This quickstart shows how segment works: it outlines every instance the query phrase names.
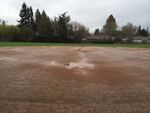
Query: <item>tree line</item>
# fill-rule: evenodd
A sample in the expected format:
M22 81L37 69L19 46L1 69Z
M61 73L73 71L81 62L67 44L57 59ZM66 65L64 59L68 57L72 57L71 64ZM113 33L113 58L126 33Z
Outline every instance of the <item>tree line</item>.
M43 42L79 42L85 37L89 34L89 28L86 27L80 23L75 21L71 21L71 17L66 12L57 16L58 17L51 18L47 15L45 11L40 11L38 8L35 12L35 15L31 6L27 6L26 3L23 3L19 15L20 19L18 22L17 20L18 24L17 26L8 25L1 23L0 24L0 40L7 41L16 41Z
M106 22L102 29L96 29L93 35L89 32L89 28L88 28L80 23L75 21L72 21L70 16L69 16L67 12L64 13L52 18L49 17L44 10L42 12L38 9L34 12L32 8L32 6L27 6L26 3L23 3L19 14L20 19L17 21L19 25L7 25L7 22L6 22L2 20L0 22L0 41L17 41L38 42L80 42L85 38L88 36L94 35L99 36L108 36L111 41L115 36L115 40L118 41L122 39L123 38L128 38L132 39L132 37L137 36L148 36L148 30L140 26L138 27L132 24L133 23L128 23L120 28L118 26L116 20L113 15L110 15L106 21Z
M136 26L131 23L128 23L120 28L119 29L116 21L116 20L113 15L110 15L106 21L106 23L103 27L101 31L98 29L95 30L94 35L103 35L107 36L106 35L110 37L110 38L114 37L119 40L119 39L126 38L132 39L134 36L138 36L147 37L148 35L148 28L146 29L141 27L141 25L139 25L139 27Z

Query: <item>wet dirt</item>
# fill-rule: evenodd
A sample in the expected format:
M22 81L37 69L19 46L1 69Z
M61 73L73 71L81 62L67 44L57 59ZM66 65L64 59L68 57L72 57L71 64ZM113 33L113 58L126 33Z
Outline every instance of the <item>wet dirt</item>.
M0 113L149 113L150 109L150 49L123 48L99 47L19 47L13 48L0 48Z

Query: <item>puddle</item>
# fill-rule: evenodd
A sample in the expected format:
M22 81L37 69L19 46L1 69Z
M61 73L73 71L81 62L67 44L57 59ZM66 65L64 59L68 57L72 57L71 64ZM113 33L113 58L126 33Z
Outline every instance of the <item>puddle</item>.
M10 61L13 62L18 60L16 58L8 57L0 57L0 61Z
M78 63L73 63L65 64L64 66L68 69L93 69L94 67L94 65L86 62L76 62Z
M77 62L73 62L67 63L65 64L54 61L52 61L49 63L45 62L47 63L43 63L44 65L58 67L63 67L69 69L93 69L95 65L90 63L88 63L86 59L82 59L84 60Z

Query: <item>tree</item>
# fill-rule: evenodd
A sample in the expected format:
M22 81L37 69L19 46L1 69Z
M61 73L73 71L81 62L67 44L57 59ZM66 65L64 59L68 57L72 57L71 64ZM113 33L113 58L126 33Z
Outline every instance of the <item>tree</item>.
M99 35L100 33L99 29L96 29L94 33L94 35Z
M22 8L20 11L20 14L19 15L21 19L20 20L19 22L18 20L19 24L18 26L21 28L24 27L29 27L30 23L29 10L29 9L25 3L23 3Z
M28 7L25 3L23 3L22 8L20 11L19 17L20 15L20 20L17 22L19 23L18 26L23 29L25 30L26 29L30 29L34 31L35 31L35 23L33 11L32 7Z
M142 29L141 32L141 36L145 36L144 37L148 36L148 31L146 29Z
M137 34L135 35L140 36L148 36L148 29L146 30L147 29L142 29L140 25L137 31Z
M135 26L131 23L127 23L124 27L123 25L121 32L122 31L123 36L129 38L133 37L136 33L137 27Z
M63 35L64 38L67 38L68 32L70 26L69 23L71 19L70 20L70 16L65 15L68 13L66 12L64 13L59 15L58 19L59 33L59 34Z
M80 41L84 38L86 38L86 37L89 33L89 29L83 25L77 22L73 22L71 23L73 34L74 40L76 41Z
M34 15L32 7L30 7L29 10L29 21L30 29L31 27L34 32L36 28L35 24Z
M110 37L114 36L115 33L117 29L117 26L115 18L114 19L113 15L110 15L107 20L105 25L103 26L103 30L104 34L111 36Z
M10 41L14 39L15 37L16 39L16 35L17 37L20 33L20 29L16 26L8 25L0 25L0 41Z
M7 22L5 20L1 20L0 23L4 26L6 26Z
M53 26L54 34L59 34L59 26L57 16L56 18L55 16L54 21L52 21Z
M52 34L53 32L53 28L52 23L50 19L45 12L44 10L42 13L42 18L41 16L42 21L42 25L43 33L46 34Z
M135 35L140 36L141 34L141 25L139 25L137 32L137 34Z
M46 11L42 11L42 15L38 9L37 10L35 15L36 19L36 29L39 35L40 34L46 35L49 34L53 34L54 29L53 28L52 22L45 12Z
M39 27L41 26L40 25L41 21L42 22L41 18L41 14L39 10L40 9L37 9L35 15L35 24L37 33L41 32L40 31L40 29L43 29Z

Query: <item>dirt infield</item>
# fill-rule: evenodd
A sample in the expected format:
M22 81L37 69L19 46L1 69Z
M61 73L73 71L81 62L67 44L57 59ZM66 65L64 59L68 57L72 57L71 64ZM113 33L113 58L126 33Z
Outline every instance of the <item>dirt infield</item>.
M19 47L13 48L0 48L0 113L150 113L150 49L142 49L114 48L108 47L103 48L99 47Z

